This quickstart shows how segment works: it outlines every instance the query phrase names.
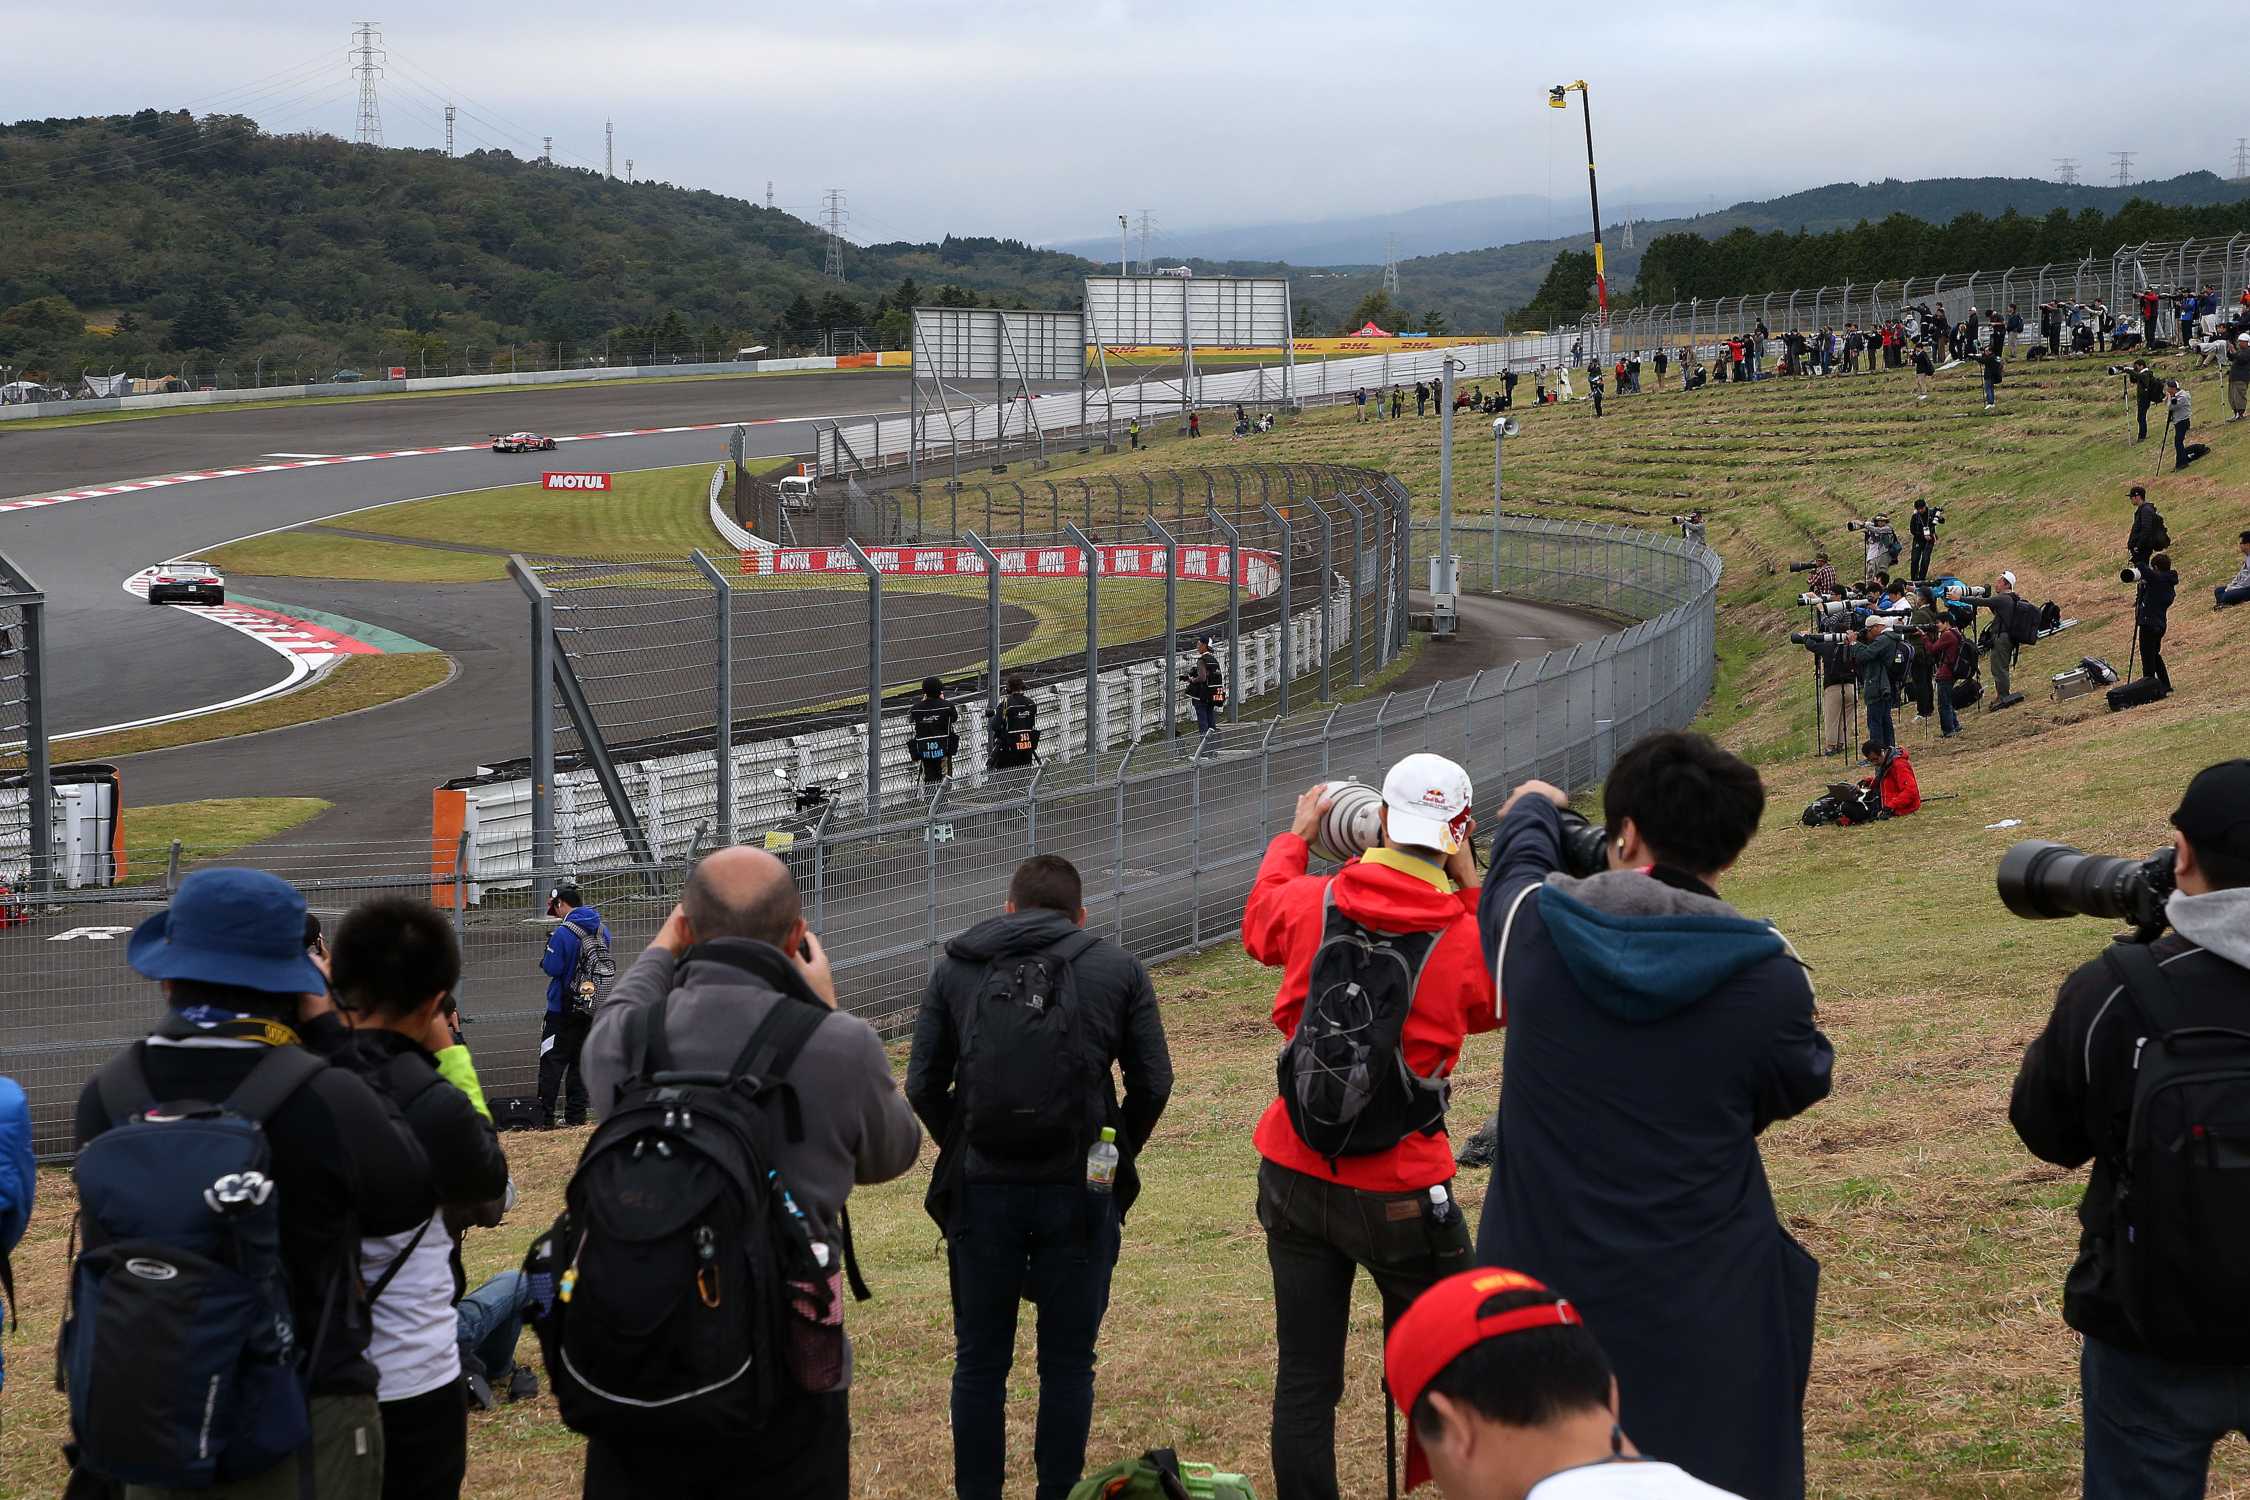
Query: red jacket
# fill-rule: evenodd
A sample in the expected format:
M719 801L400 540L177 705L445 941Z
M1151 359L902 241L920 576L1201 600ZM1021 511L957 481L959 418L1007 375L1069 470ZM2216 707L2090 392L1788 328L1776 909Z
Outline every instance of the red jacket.
M1916 812L1921 804L1917 780L1905 751L1894 751L1888 767L1878 776L1878 786L1883 805L1894 818Z
M1424 1078L1452 1072L1465 1035L1492 1031L1498 1024L1492 972L1483 957L1476 919L1479 889L1445 893L1413 873L1355 859L1331 878L1306 875L1309 850L1304 840L1285 832L1270 843L1248 897L1242 924L1245 951L1257 962L1285 970L1273 1004L1273 1022L1285 1036L1293 1034L1303 1009L1312 960L1321 940L1323 893L1333 878L1335 906L1372 929L1391 932L1442 931L1402 1030L1402 1045L1407 1066ZM1386 1152L1339 1159L1333 1168L1299 1139L1278 1096L1257 1125L1253 1142L1259 1154L1277 1165L1370 1192L1414 1192L1451 1179L1456 1171L1448 1135L1412 1135Z

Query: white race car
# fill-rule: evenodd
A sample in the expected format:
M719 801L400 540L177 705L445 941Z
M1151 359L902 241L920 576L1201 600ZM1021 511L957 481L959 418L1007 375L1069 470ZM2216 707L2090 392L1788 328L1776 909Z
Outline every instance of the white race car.
M206 561L179 560L159 565L149 573L146 599L149 604L156 605L178 602L215 605L225 603L225 582L220 570Z
M496 453L515 453L553 451L556 447L556 441L552 437L530 432L516 432L492 437L491 450Z

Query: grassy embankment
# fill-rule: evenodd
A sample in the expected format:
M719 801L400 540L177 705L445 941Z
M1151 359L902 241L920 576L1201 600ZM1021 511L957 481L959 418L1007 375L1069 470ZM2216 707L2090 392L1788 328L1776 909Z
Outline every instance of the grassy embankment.
M2008 841L2032 834L2133 854L2155 846L2179 788L2197 766L2236 752L2250 723L2250 678L2238 668L2243 615L2211 615L2200 591L2228 574L2250 474L2250 443L2214 421L2217 454L2186 477L2156 476L2186 578L2168 652L2180 695L2161 705L2109 717L2096 697L2053 705L2042 680L2086 652L2120 658L2129 592L2114 581L2128 481L2149 478L2152 450L2124 445L2113 382L2074 366L2016 371L1992 417L1957 378L1919 407L1902 375L1619 400L1596 428L1589 408L1536 411L1509 450L1510 507L1642 522L1700 502L1726 559L1723 675L1705 724L1766 768L1771 804L1765 829L1723 887L1747 912L1776 918L1808 958L1837 1058L1835 1096L1768 1134L1764 1150L1784 1218L1826 1267L1807 1427L1816 1496L2060 1496L2076 1493L2075 1348L2057 1313L2082 1178L2032 1161L2005 1125L2007 1085L2060 977L2106 941L2104 922L2020 923L1997 905L1990 871ZM1271 1092L1270 975L1225 951L1170 966L1157 978L1180 1083L1145 1170L1105 1334L1092 1449L1096 1463L1161 1442L1251 1473L1263 1491L1271 1356L1270 1285L1252 1209L1250 1125ZM1904 727L1932 803L1913 818L1864 830L1802 830L1795 815L1836 767L1811 759L1804 656L1784 642L1791 581L1767 570L1824 542L1842 553L1844 518L1907 505L1919 492L1952 510L1938 561L1966 577L2015 566L2033 597L2056 597L2085 622L2073 636L2028 650L2019 675L2032 700L1938 746L1931 723ZM921 1494L946 1467L950 1315L935 1232L920 1212L924 1169L862 1196L854 1221L879 1300L852 1313L860 1359L854 1404L857 1489L873 1496ZM545 1400L474 1423L470 1492L510 1500L573 1493L576 1447ZM1392 470L1432 497L1438 424L1361 425L1346 412L1318 414L1242 449L1242 455L1360 462ZM1377 1305L1362 1284L1339 1438L1348 1493L1378 1492L1382 1459ZM557 1205L577 1137L511 1138L526 1200L509 1229L469 1241L472 1276L503 1268ZM39 1379L17 1379L0 1439L0 1492L51 1493L61 1408ZM51 1337L61 1300L68 1182L53 1176L18 1269L26 1290L26 1351ZM1010 1451L1016 1483L1028 1485L1033 1364L1027 1315L1011 1395ZM1497 1037L1472 1042L1456 1080L1464 1120L1490 1107L1502 1048ZM2250 1465L2239 1446L2225 1452L2213 1492L2242 1494ZM1468 474L1490 471L1472 426L1459 459ZM2197 383L2203 412L2222 404L2213 384ZM1483 1182L1459 1185L1473 1214ZM1183 461L1163 443L1144 462Z

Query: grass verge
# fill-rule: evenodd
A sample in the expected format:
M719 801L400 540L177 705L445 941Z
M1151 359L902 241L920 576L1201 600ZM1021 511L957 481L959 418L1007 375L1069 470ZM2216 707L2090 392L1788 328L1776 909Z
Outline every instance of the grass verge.
M345 657L309 686L252 704L144 728L56 740L54 749L57 761L106 761L129 755L262 732L327 719L402 699L446 681L454 670L451 658L437 652Z
M506 577L505 556L371 540L319 531L292 531L276 533L214 550L210 557L221 569L235 575L369 581L448 583L492 581Z
M281 834L328 810L333 805L324 799L307 797L238 797L127 807L124 819L124 838L138 865L151 858L162 861L175 841L181 844L184 856L200 859L216 858Z

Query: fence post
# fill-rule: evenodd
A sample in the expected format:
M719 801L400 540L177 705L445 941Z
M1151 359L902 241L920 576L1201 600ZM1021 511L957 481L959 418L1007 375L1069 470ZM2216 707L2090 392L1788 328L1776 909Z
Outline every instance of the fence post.
M531 765L532 877L535 883L555 868L554 784L555 764L552 694L553 668L553 596L520 553L509 557L508 570L525 594L530 606L531 652Z
M32 891L41 895L53 890L52 765L45 710L45 597L43 591L9 559L0 555L0 603L17 604L21 615L20 674L25 722L27 883Z
M1279 661L1280 665L1277 714L1285 718L1289 713L1293 662L1292 641L1293 628L1292 597L1293 550L1291 525L1288 517L1268 501L1262 507L1263 513L1279 533L1281 558L1279 595L1280 599Z
M1228 543L1230 555L1228 586L1228 626L1230 661L1227 683L1231 685L1228 695L1227 715L1230 722L1239 723L1242 694L1242 656L1240 631L1240 536L1238 528L1224 517L1214 504L1207 507L1207 518L1221 530Z
M1165 738L1177 738L1177 697L1178 613L1177 578L1179 555L1179 541L1152 513L1146 519L1147 528L1165 547L1165 642L1162 673Z
M1125 837L1126 805L1126 772L1137 744L1128 744L1117 771L1115 786L1116 795L1112 852L1113 864L1112 888L1115 908L1114 939L1122 946L1125 940L1125 889L1126 854Z
M717 568L700 548L690 553L693 562L713 588L716 663L714 749L716 831L719 847L730 847L736 842L735 776L732 755L732 727L734 719L733 662L731 627L732 585L723 572Z
M1319 644L1320 698L1325 701L1332 700L1332 633L1331 618L1333 602L1333 521L1325 506L1315 502L1314 508L1320 524L1319 625Z
M1365 603L1363 577L1365 571L1364 530L1365 519L1357 502L1348 491L1340 491L1338 497L1350 512L1352 523L1352 547L1349 592L1351 613L1350 634L1353 686L1363 685L1362 635L1361 612Z
M999 711L1002 694L1001 579L999 559L973 528L962 537L977 553L985 568L986 584L987 712L995 716Z
M1074 524L1065 522L1064 533L1080 550L1084 563L1086 586L1085 718L1086 726L1085 754L1090 760L1101 749L1100 703L1100 660L1099 590L1101 561L1098 545Z
M869 637L868 644L866 724L867 730L866 765L868 810L873 827L880 828L882 752L881 742L883 630L883 582L881 574L857 541L847 537L844 543L854 562L861 568L868 584Z

